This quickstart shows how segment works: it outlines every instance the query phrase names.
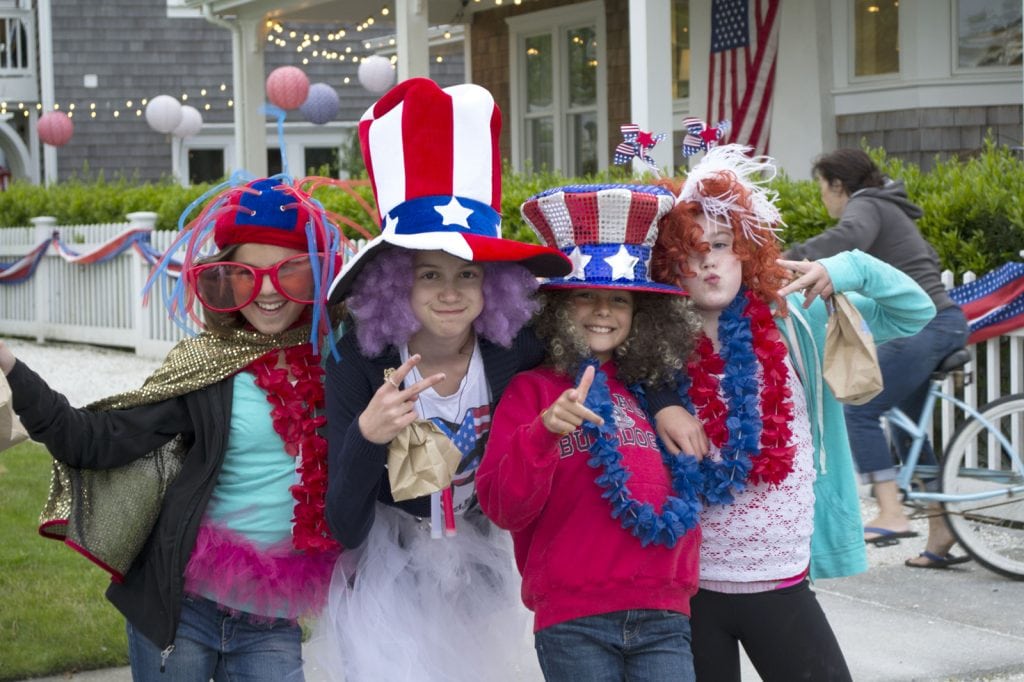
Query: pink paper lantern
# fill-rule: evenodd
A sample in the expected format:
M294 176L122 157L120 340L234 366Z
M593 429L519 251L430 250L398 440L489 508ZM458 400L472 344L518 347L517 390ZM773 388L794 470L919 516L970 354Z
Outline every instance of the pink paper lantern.
M73 134L73 124L71 120L64 112L52 111L41 116L37 123L37 130L40 140L46 144L56 147L62 146L70 140Z
M268 101L284 110L291 110L300 107L307 99L310 87L309 80L302 70L293 66L283 66L275 69L270 73L266 81L266 90Z
M300 107L301 112L307 120L314 124L321 125L329 122L337 116L340 108L339 96L333 87L325 83L317 83L311 85L307 99Z

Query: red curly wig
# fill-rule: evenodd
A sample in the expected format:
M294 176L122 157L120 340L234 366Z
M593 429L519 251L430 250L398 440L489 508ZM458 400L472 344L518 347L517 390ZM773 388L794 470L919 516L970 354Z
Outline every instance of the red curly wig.
M687 256L696 251L709 251L709 246L704 239L703 229L696 218L704 213L700 202L680 202L660 220L658 237L652 256L652 271L656 281L681 286L682 277L691 277L697 274L686 270ZM771 235L760 244L746 237L739 220L734 214L730 214L728 220L733 233L733 250L742 264L742 283L770 305L774 303L776 315L783 316L787 313L786 300L777 293L788 281L786 270L775 262L781 253L778 241ZM701 182L702 195L709 197L730 198L736 205L750 210L750 191L730 171L721 171ZM655 182L678 195L682 188L680 179L668 178Z

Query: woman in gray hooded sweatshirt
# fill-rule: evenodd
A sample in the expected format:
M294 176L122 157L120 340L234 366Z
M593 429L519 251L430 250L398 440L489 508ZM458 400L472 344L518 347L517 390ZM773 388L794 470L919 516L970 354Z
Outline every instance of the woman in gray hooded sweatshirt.
M859 149L840 149L816 158L811 170L820 187L822 200L830 216L840 222L805 242L789 248L786 258L815 260L856 248L888 263L910 276L930 295L937 310L935 318L916 335L888 341L878 347L878 357L884 380L884 391L863 406L846 405L845 414L852 451L863 478L872 484L879 508L878 515L865 526L865 541L879 545L895 544L901 537L914 537L900 500L893 458L878 419L890 407L898 406L915 420L920 414L928 388L929 375L944 357L965 344L968 334L967 322L960 308L952 301L941 281L938 255L921 234L915 222L924 213L909 201L902 181L887 180L867 154ZM950 554L954 539L941 515L931 515L926 550L905 563L910 567L943 568L969 559ZM926 464L936 462L933 451L926 439L920 461Z

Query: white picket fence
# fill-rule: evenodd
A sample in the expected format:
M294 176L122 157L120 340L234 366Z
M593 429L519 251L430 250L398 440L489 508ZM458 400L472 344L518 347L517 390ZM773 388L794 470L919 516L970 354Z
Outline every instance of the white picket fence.
M0 335L84 343L132 349L138 354L149 357L161 357L187 333L169 320L163 305L156 297L145 307L140 293L151 268L134 249L129 249L109 261L87 265L71 264L49 247L33 277L20 284L0 284ZM53 217L33 218L34 227L0 228L0 262L8 263L18 260L58 230L64 243L79 253L88 253L128 229L153 229L157 215L150 212L131 213L125 223L57 226ZM170 245L176 233L166 231L152 231L150 238L152 246L161 253Z
M69 263L51 249L43 258L34 276L19 285L0 284L0 336L13 336L126 348L146 357L162 357L187 333L168 319L164 305L157 295L144 307L140 293L151 268L132 248L104 263L83 266ZM58 229L64 242L80 253L91 251L129 228L153 228L157 214L141 212L128 215L128 222L102 225L57 226L53 218L35 218L33 227L0 229L0 262L7 263L18 260ZM986 373L963 387L955 387L950 379L947 388L975 407L1000 397L1003 375L1008 376L1010 393L1024 392L1024 329L970 348L975 358L984 354ZM941 441L946 442L954 429L952 407L945 403L939 413ZM161 254L175 237L175 232L155 231L151 233L151 245ZM953 274L947 271L942 278L947 287L954 286ZM964 284L977 278L968 272L963 279Z

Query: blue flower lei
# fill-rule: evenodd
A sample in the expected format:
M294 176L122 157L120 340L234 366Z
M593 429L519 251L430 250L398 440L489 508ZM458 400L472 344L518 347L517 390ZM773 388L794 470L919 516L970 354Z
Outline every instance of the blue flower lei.
M639 539L643 547L653 544L672 548L687 531L697 525L701 506L698 495L700 474L696 458L688 455L671 456L658 440L662 458L670 473L674 495L667 496L660 515L650 503L643 503L633 498L627 484L631 473L623 467L611 394L607 384L607 377L596 360L590 359L582 365L576 379L577 386L587 366L595 366L595 376L584 405L603 418L604 424L600 426L585 421L582 426L583 432L593 439L587 464L591 467L603 471L594 481L603 489L602 496L610 502L612 519L619 519L623 528Z
M731 504L736 495L745 489L747 478L752 466L751 458L760 454L761 423L759 409L758 361L754 352L750 319L743 314L747 305L746 290L742 287L735 299L721 313L718 324L718 334L721 347L719 353L725 365L721 386L730 411L725 423L730 436L721 450L721 461L714 461L709 457L702 458L700 465L703 481L701 492L708 504ZM696 410L689 396L691 379L684 372L680 379L678 394L687 410L694 414Z

